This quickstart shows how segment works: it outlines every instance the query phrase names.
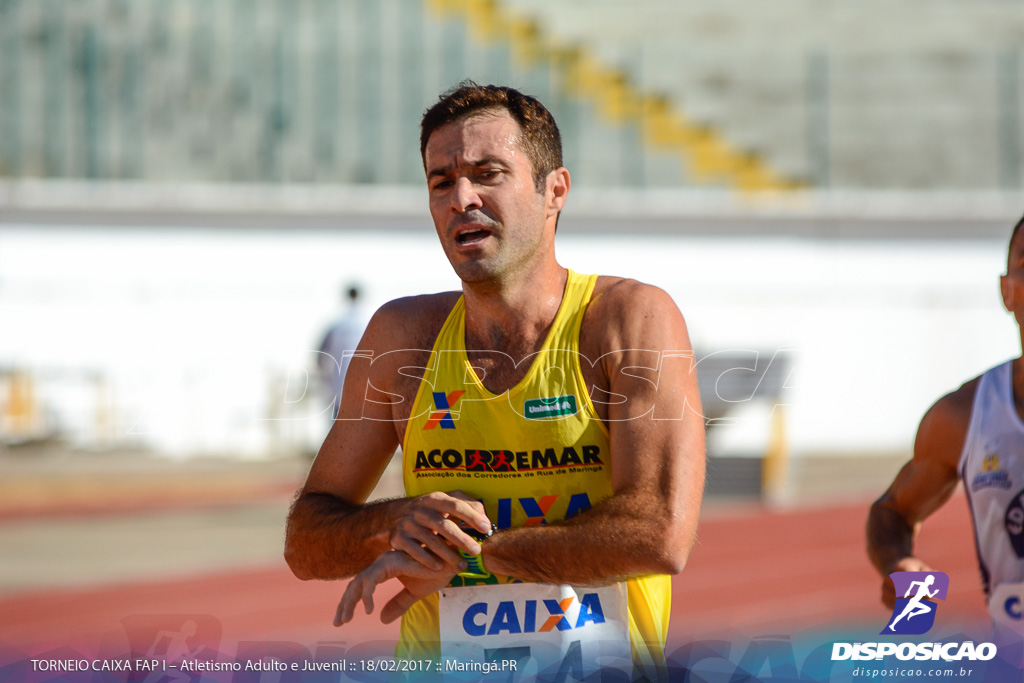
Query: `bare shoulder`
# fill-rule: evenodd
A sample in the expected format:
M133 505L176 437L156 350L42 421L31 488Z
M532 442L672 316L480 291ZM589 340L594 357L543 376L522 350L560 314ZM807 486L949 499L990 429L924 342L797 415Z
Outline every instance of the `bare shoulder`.
M941 462L947 466L955 468L959 461L969 428L974 400L980 378L974 378L964 384L956 390L943 396L931 406L922 419L917 434L914 452L915 461L924 459Z
M441 293L404 297L390 301L379 308L372 317L365 333L362 346L367 349L382 352L404 349L431 349L436 337L459 297L460 292L445 292Z
M678 348L685 340L685 347L689 347L683 315L670 295L661 288L632 279L612 276L599 276L583 325L583 336L589 340L596 337L603 347L611 346L617 348Z
M675 304L667 293L660 288L634 279L607 275L602 275L597 278L592 298L593 305L603 300L605 306L610 303L622 305L630 305L638 302L663 303L667 302L675 308Z
M962 385L957 389L941 397L929 410L926 416L939 421L961 423L965 428L969 422L978 385L981 377L975 377Z
M911 527L925 519L949 499L959 479L959 462L970 423L973 401L980 378L975 378L936 401L922 418L914 445L913 458L899 472L890 487L874 505L872 515L880 515L885 508L894 511Z

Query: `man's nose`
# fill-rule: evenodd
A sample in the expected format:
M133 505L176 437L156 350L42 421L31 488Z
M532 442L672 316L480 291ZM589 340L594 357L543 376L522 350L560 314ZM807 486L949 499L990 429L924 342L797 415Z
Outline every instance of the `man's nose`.
M452 194L452 209L459 213L462 213L475 208L480 208L482 204L479 196L474 185L469 178L463 177L459 177L455 182Z

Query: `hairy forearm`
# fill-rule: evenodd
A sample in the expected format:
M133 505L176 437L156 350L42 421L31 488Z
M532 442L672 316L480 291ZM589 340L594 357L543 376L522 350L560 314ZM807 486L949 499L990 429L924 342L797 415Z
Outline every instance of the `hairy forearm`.
M484 563L488 570L529 581L558 584L587 585L604 585L627 578L651 574L678 573L682 568L693 542L695 520L685 521L683 530L666 531L679 520L652 519L650 515L637 514L636 510L645 508L626 498L615 497L570 520L549 525L522 527L499 533L483 544Z
M288 518L285 545L285 558L293 572L299 579L337 579L350 577L369 566L381 553L390 550L388 534L392 524L394 501L383 501L367 505L353 505L333 496L317 493L302 493L294 502Z
M899 560L913 555L914 528L896 511L886 505L883 498L873 504L869 513L867 525L867 549L870 560L880 574L884 577L890 573L894 564Z

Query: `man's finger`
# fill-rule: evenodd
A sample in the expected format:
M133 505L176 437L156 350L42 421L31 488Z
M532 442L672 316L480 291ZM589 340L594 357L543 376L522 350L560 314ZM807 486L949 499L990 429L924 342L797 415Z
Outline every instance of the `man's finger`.
M459 562L460 558L458 552L449 545L444 539L448 537L446 532L444 535L430 534L424 541L426 548L441 560L441 561L450 566L454 566ZM472 542L472 539L467 536L462 532L458 532L459 535ZM442 568L440 567L433 567L434 570ZM449 531L446 527L441 531ZM460 543L457 545L463 545L466 543Z
M436 529L436 525L432 520L430 524L424 524L428 509L445 517L454 517L469 524L483 533L490 529L490 521L487 517L482 503L460 491L454 491L449 493L438 493L428 494L416 500L422 504L416 514L425 516L418 519L419 523Z
M434 554L425 548L415 539L404 535L396 534L392 539L391 543L394 550L403 551L423 566L436 570L441 568L443 564L441 560ZM429 534L430 537L435 537L435 534Z
M471 538L462 532L457 530L457 525L447 520L443 520L437 526L445 535L439 535L430 529L417 528L405 533L398 531L392 534L391 541L392 547L396 550L402 551L423 566L434 571L441 569L443 565L454 566L460 561L459 554L444 541L454 530L457 535L456 545L464 546L468 543L475 543Z
M390 600L383 608L380 614L380 619L382 623L389 624L402 616L418 599L409 593L408 589L403 589Z
M460 526L451 520L446 520L439 532L446 539L471 555L476 555L480 553L481 549L479 543L463 530L458 527ZM491 528L488 523L488 530Z
M453 516L460 519L476 529L481 533L487 533L491 527L491 522L485 512L483 505L477 500L472 498L460 491L454 491L449 494L454 500L454 509L451 510L449 516Z
M358 579L353 579L347 588L337 608L333 624L337 627L349 622L352 619L357 592L355 585Z
M362 592L362 600L366 614L371 614L373 610L373 595L378 582L384 580L375 573L375 574L363 581Z

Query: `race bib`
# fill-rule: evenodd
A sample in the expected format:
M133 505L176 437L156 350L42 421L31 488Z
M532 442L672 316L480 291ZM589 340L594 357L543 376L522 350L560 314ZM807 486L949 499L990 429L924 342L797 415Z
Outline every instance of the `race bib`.
M989 599L989 613L994 622L1003 626L1016 633L1024 635L1024 583L1002 583L993 590Z
M439 595L439 619L443 670L456 681L463 672L466 680L478 680L482 670L516 675L502 680L532 680L538 676L560 678L559 672L580 678L596 670L619 669L631 677L632 671L626 588L624 582L604 587L575 589L571 586L527 583L444 588Z

